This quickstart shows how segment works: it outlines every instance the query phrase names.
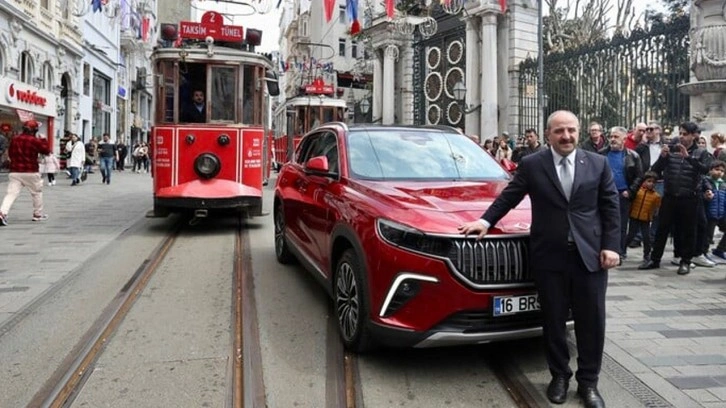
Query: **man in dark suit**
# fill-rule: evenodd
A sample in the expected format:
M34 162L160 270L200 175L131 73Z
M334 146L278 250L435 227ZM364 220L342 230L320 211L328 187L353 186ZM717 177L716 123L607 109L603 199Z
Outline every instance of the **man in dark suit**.
M514 178L480 219L462 225L457 229L464 234L477 234L479 239L528 194L531 200L532 218L530 245L531 262L543 315L543 332L546 348L546 355L552 378L547 390L548 399L557 405L565 402L572 372L569 366L569 355L566 337L566 321L570 308L574 317L578 351L577 392L587 408L603 408L605 404L597 389L605 338L605 298L608 278L607 270L618 265L620 244L620 222L618 194L608 162L604 156L577 148L580 126L577 117L569 111L556 111L547 119L547 137L552 148L526 156L520 163Z
M181 120L182 122L195 123L206 123L206 109L205 96L204 91L200 90L195 90L193 94L192 101L193 103L184 109Z

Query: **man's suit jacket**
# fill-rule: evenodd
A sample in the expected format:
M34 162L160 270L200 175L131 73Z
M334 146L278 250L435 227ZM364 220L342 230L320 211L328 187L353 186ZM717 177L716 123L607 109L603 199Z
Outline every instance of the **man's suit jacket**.
M181 121L191 123L206 123L206 105L200 112L193 103L185 109L182 116Z
M567 261L568 229L569 224L579 253L589 272L601 271L599 255L602 249L620 252L620 226L619 201L611 170L604 156L577 148L574 162L575 170L570 202L568 202L562 189L554 163L552 151L548 149L527 156L523 158L513 179L482 217L493 226L528 194L531 200L532 222L530 233L530 254L532 267L538 270L564 270Z

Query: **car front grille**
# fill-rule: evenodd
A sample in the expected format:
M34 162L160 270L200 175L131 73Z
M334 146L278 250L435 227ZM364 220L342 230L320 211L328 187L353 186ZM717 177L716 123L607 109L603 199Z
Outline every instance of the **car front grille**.
M534 282L529 263L529 236L523 236L502 238L488 237L481 240L462 238L453 240L448 255L456 274L467 283L475 287L508 286L515 286L530 285Z

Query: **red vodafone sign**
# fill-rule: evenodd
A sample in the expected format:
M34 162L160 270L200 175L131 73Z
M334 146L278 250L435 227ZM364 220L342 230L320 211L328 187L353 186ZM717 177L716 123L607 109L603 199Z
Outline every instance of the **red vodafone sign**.
M244 34L244 30L242 26L230 25L224 25L222 14L212 11L208 11L203 14L200 22L180 21L180 37L190 39L206 39L206 37L211 37L216 40L223 41L238 42L243 40Z

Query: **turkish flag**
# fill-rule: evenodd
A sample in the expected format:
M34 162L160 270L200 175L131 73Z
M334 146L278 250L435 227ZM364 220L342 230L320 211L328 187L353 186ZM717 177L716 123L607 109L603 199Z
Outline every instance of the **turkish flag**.
M326 21L327 23L331 20L334 9L336 4L336 0L324 0L324 13Z
M149 28L150 24L150 20L147 16L142 19L141 26L141 38L143 42L147 42L148 40Z
M507 9L507 5L506 0L499 0L499 2L502 13L505 13ZM539 0L541 1L543 0Z
M385 0L386 11L388 19L389 18L393 18L394 16L394 0Z

